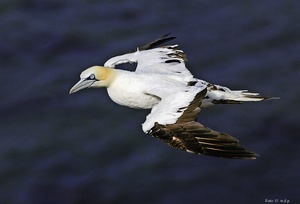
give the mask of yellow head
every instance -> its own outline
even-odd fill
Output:
[[[97,88],[98,87],[108,87],[113,80],[115,75],[115,71],[114,69],[100,66],[93,66],[83,71],[80,76],[80,81],[75,84],[71,89],[69,93],[71,94],[83,89],[93,87]]]

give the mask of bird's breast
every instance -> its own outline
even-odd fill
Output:
[[[158,97],[144,93],[144,92],[138,89],[138,87],[129,87],[123,86],[125,87],[117,87],[119,88],[111,87],[107,88],[108,94],[111,99],[116,103],[120,105],[138,109],[150,109],[154,107],[155,105],[159,103],[160,99]]]

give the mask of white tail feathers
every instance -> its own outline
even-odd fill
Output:
[[[274,99],[280,99],[277,97],[272,97],[270,98],[262,96],[258,93],[252,93],[247,91],[249,90],[230,90],[229,88],[218,85],[214,85],[208,83],[207,86],[208,91],[201,105],[201,107],[207,107],[212,106],[216,104],[238,104],[243,102],[260,101]]]

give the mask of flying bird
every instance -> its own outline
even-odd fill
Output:
[[[197,117],[202,108],[213,106],[217,104],[238,104],[249,101],[261,101],[274,98],[263,97],[257,93],[252,93],[245,90],[232,90],[224,86],[216,85],[194,77],[185,65],[187,58],[185,53],[179,49],[178,45],[161,45],[167,42],[176,39],[168,34],[160,38],[143,46],[137,48],[137,51],[130,53],[110,58],[103,66],[93,66],[83,71],[80,76],[80,81],[71,88],[70,94],[86,88],[96,88],[105,87],[111,99],[117,104],[137,109],[151,109],[150,114],[146,116],[146,121],[142,124],[142,128],[145,133],[160,139],[171,146],[187,152],[218,157],[240,159],[255,159],[258,155],[242,146],[237,139],[226,133],[215,131],[201,124],[197,121]],[[138,63],[135,71],[116,69],[115,66],[124,63]]]

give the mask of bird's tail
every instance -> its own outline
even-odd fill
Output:
[[[239,104],[244,102],[259,101],[275,99],[280,99],[277,97],[266,97],[262,96],[258,93],[247,92],[249,91],[247,90],[230,90],[229,88],[225,87],[219,85],[207,84],[207,88],[208,90],[206,96],[203,101],[201,105],[201,107],[207,107],[212,106],[216,104]]]

